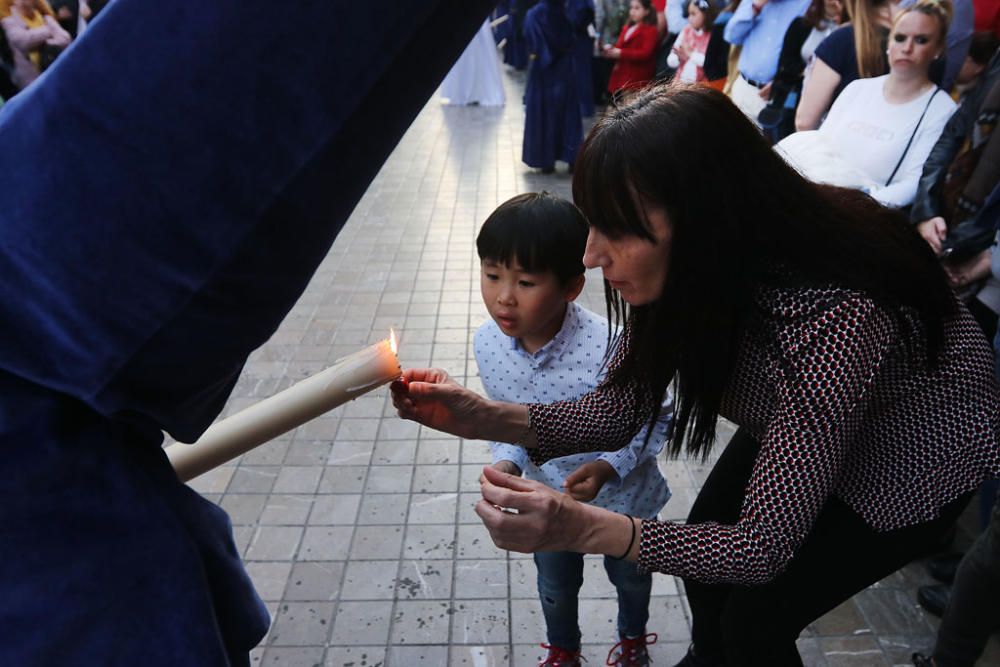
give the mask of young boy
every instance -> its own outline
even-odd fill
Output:
[[[527,403],[545,403],[576,398],[592,390],[601,381],[608,336],[607,320],[573,303],[585,284],[583,258],[588,232],[588,224],[573,204],[543,192],[519,195],[499,206],[484,223],[476,241],[481,264],[481,293],[491,318],[475,334],[474,350],[484,388],[491,399]],[[645,429],[626,447],[616,452],[579,454],[551,460],[539,468],[531,463],[523,447],[491,442],[494,468],[539,481],[580,500],[632,516],[655,518],[670,494],[655,458],[662,449],[672,420],[669,399],[647,444]],[[580,665],[581,636],[577,616],[579,590],[583,582],[583,556],[577,552],[546,552],[533,555],[538,571],[538,590],[547,627],[548,654],[540,665],[575,667]],[[621,641],[610,651],[608,665],[648,665],[647,645],[656,642],[656,634],[645,634],[652,580],[650,574],[639,574],[636,564],[606,556],[604,566],[618,593],[619,610],[617,626]]]

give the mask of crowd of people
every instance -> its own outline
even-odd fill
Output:
[[[1000,9],[986,0],[847,0],[735,0],[724,6],[720,0],[662,1],[642,0],[543,0],[537,3],[523,0],[504,3],[494,13],[508,19],[499,24],[496,38],[503,41],[505,63],[528,70],[526,123],[523,155],[526,164],[551,174],[558,159],[572,166],[582,137],[581,121],[607,102],[620,103],[626,95],[654,81],[676,80],[724,89],[739,108],[756,122],[774,144],[797,132],[818,131],[792,139],[782,147],[787,157],[812,180],[864,189],[890,207],[912,206],[922,165],[960,99],[981,79],[1000,41]],[[863,143],[873,154],[854,150]]]

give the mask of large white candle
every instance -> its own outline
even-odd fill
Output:
[[[395,349],[395,335],[389,340],[382,341],[338,360],[330,367],[209,427],[195,444],[176,443],[167,447],[165,451],[179,478],[186,482],[346,402],[400,377],[401,371]]]

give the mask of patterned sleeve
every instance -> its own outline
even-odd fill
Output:
[[[751,585],[766,583],[782,572],[811,529],[820,510],[830,496],[854,433],[864,418],[864,409],[859,409],[891,343],[895,328],[888,314],[868,300],[856,297],[840,302],[815,320],[804,337],[789,336],[781,342],[788,368],[778,380],[775,413],[762,438],[760,452],[749,480],[739,519],[734,526],[710,522],[689,525],[644,520],[638,562],[644,568],[711,583],[724,582]],[[735,401],[755,400],[752,396],[736,394]]]
[[[547,404],[532,404],[528,406],[531,421],[536,431],[539,447],[528,450],[531,461],[539,466],[551,459],[582,452],[615,451],[627,446],[635,435],[651,418],[650,407],[645,386],[636,381],[624,385],[614,384],[606,380],[591,392],[577,399]],[[609,372],[620,364],[627,351],[628,330],[621,336],[609,365]]]

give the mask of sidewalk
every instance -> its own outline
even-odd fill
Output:
[[[530,557],[497,550],[474,514],[480,468],[490,460],[485,442],[460,440],[396,418],[383,388],[195,480],[191,485],[230,513],[238,546],[274,620],[269,636],[253,653],[254,665],[353,667],[473,665],[477,667],[536,666],[545,632]],[[397,330],[403,366],[440,366],[468,385],[481,390],[471,352],[472,334],[487,315],[480,299],[474,239],[479,225],[497,204],[516,194],[543,189],[571,199],[569,176],[532,174],[521,162],[523,74],[506,72],[508,105],[504,108],[444,107],[432,98],[376,178],[304,294],[270,342],[252,355],[225,411],[230,414],[324,368],[334,360]],[[915,587],[930,582],[920,565],[912,565],[862,593],[813,624],[798,641],[807,666],[908,665],[912,651],[930,649],[937,621],[924,615],[915,602]],[[656,575],[649,630],[660,635],[651,652],[655,665],[670,666],[688,649],[690,616],[678,579]],[[580,610],[587,665],[602,665],[614,638],[615,598],[598,558],[590,557]],[[683,520],[710,467],[687,461],[661,462],[674,494],[661,517]],[[590,274],[581,304],[604,313],[600,274]],[[996,641],[981,665],[1000,664]],[[721,442],[732,433],[723,425]]]

